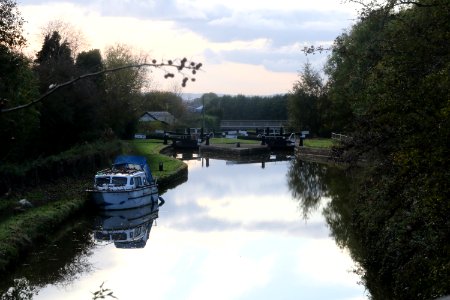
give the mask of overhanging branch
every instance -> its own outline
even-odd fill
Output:
[[[177,72],[181,73],[183,69],[187,69],[191,71],[192,75],[190,77],[184,76],[182,82],[182,86],[185,87],[188,80],[195,81],[195,76],[197,71],[202,67],[202,63],[197,63],[191,62],[187,65],[187,59],[183,58],[179,63],[175,64],[170,60],[166,62],[158,63],[154,61],[151,63],[144,63],[128,65],[118,67],[99,71],[91,73],[84,74],[75,78],[60,84],[57,84],[36,99],[26,104],[21,105],[9,108],[1,108],[0,113],[7,113],[27,108],[32,106],[40,102],[58,90],[64,87],[71,85],[80,80],[88,78],[93,77],[106,73],[116,72],[121,70],[133,68],[149,67],[156,68],[163,68],[168,67],[177,69]],[[176,75],[174,73],[166,72],[164,78],[172,78]]]

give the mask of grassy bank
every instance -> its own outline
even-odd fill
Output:
[[[143,155],[146,157],[153,174],[159,180],[163,180],[165,177],[170,176],[174,173],[178,171],[186,165],[181,161],[159,153],[168,145],[164,145],[161,140],[149,140],[137,140],[129,141],[130,149],[130,154],[134,154]],[[163,171],[159,171],[159,165],[161,162],[163,165]]]
[[[210,139],[210,143],[211,145],[218,144],[235,144],[238,142],[242,144],[259,144],[262,142],[259,140],[242,139],[232,138],[212,138]]]
[[[316,138],[314,139],[305,139],[304,142],[304,146],[306,147],[315,148],[319,148],[332,149],[330,148],[334,145],[334,141],[332,139],[328,139]]]
[[[181,161],[166,155],[159,153],[165,148],[169,146],[163,144],[161,140],[154,140],[151,139],[147,140],[137,140],[129,141],[130,149],[131,149],[129,154],[133,154],[142,155],[146,157],[153,175],[157,180],[160,191],[163,191],[175,184],[182,181],[186,180],[187,176],[187,165]],[[160,172],[160,163],[162,163],[163,170]]]
[[[19,260],[34,244],[43,240],[67,219],[84,208],[88,199],[84,190],[92,184],[92,172],[81,172],[85,168],[81,167],[78,173],[84,173],[77,176],[67,176],[49,183],[41,184],[31,187],[23,186],[19,189],[15,189],[6,195],[0,197],[0,274],[5,274],[6,270]],[[169,185],[171,181],[176,180],[183,174],[187,174],[187,168],[184,163],[159,153],[165,146],[161,141],[145,140],[147,141],[137,141],[123,142],[123,152],[127,154],[137,154],[146,156],[153,174],[163,188]],[[74,149],[70,152],[45,159],[61,165],[68,165],[69,158],[74,156]],[[21,207],[17,202],[23,198],[31,203],[33,207],[27,208]],[[95,157],[96,153],[91,145],[86,145],[85,152]],[[77,148],[76,157],[83,156],[83,148]],[[105,146],[99,145],[96,151],[102,151]],[[163,163],[164,169],[159,172],[159,163]],[[16,166],[16,169],[25,169],[25,166]]]

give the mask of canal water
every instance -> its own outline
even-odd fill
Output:
[[[284,157],[280,161],[273,155],[266,161],[242,162],[199,158],[194,156],[188,161],[188,180],[163,194],[165,202],[156,212],[156,207],[97,216],[86,215],[73,220],[45,245],[35,250],[11,278],[0,286],[1,299],[26,299],[92,299],[102,295],[109,299],[108,293],[120,299],[310,299],[368,299],[363,285],[358,284],[359,278],[353,271],[356,267],[346,250],[340,249],[330,234],[323,212],[331,199],[320,177],[329,167],[312,163],[300,162]],[[132,241],[124,241],[124,227],[136,238]],[[337,171],[333,176],[344,176]]]

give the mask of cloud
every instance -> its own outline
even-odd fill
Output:
[[[42,43],[39,31],[48,21],[59,19],[71,23],[80,28],[86,35],[91,47],[102,50],[118,42],[129,45],[139,52],[145,52],[158,59],[165,59],[185,56],[190,60],[201,61],[205,67],[206,76],[198,75],[198,82],[187,87],[186,92],[213,92],[231,94],[237,93],[267,95],[288,92],[297,77],[297,72],[307,60],[317,69],[321,69],[326,59],[326,53],[306,57],[301,50],[304,46],[317,45],[330,45],[343,29],[350,25],[355,14],[347,7],[334,0],[296,1],[280,0],[276,1],[230,0],[225,2],[217,0],[110,0],[51,1],[24,0],[19,3],[24,18],[27,22],[25,27],[30,45],[29,53],[38,51]]]

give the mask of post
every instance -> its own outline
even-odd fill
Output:
[[[202,103],[203,101],[202,106],[202,128],[206,127],[205,126],[205,97],[203,94],[202,99]],[[203,140],[203,137],[202,138]]]

